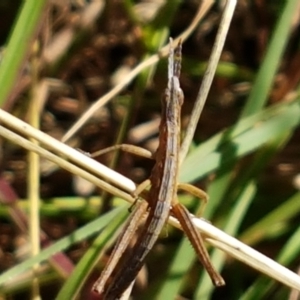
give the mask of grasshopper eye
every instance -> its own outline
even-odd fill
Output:
[[[175,76],[175,77],[172,78],[172,89],[175,96],[176,94],[176,101],[178,102],[177,104],[181,106],[183,104],[184,98],[184,94],[180,86],[179,79],[179,78]]]
[[[183,105],[184,99],[184,94],[181,88],[180,87],[177,91],[178,104],[181,106]]]

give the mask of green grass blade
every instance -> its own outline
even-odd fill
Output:
[[[249,228],[239,238],[245,243],[251,245],[255,244],[268,237],[268,236],[273,234],[274,226],[278,226],[283,223],[295,216],[299,214],[300,208],[300,193],[298,192],[289,199],[272,211],[262,219]]]
[[[293,17],[298,5],[298,0],[289,0],[291,1],[286,1],[279,19],[273,33],[268,49],[258,73],[256,79],[252,88],[246,104],[241,115],[241,120],[245,117],[255,113],[259,111],[265,104],[268,98],[274,79],[276,73],[278,69],[285,48],[290,36],[289,34],[292,27]]]
[[[39,23],[41,20],[47,1],[45,0],[27,0],[29,1],[24,1],[15,25],[11,34],[9,41],[5,50],[4,57],[0,67],[0,106],[2,107],[17,81],[19,73],[22,69],[22,65],[26,56],[26,55],[32,46],[33,39],[37,30]]]
[[[223,214],[227,223],[224,230],[231,235],[236,236],[251,203],[256,193],[256,179],[262,170],[280,149],[286,144],[290,137],[290,133],[284,133],[283,135],[275,138],[258,152],[253,158],[250,163],[250,165],[242,169],[238,173],[233,176],[234,180],[227,180],[227,187],[231,186],[229,192],[221,188],[224,193],[219,204],[227,213]],[[199,283],[197,297],[202,299],[206,298],[209,299],[213,291],[213,287],[207,283],[210,281],[206,275]],[[214,251],[212,255],[212,259],[220,270],[225,260],[224,255]],[[211,185],[214,189],[219,189],[220,187],[213,182]],[[226,170],[225,175],[231,174],[230,170]],[[233,210],[231,208],[233,203],[235,203]]]
[[[299,245],[300,233],[300,226],[287,242],[284,246],[277,258],[277,261],[283,265],[287,265],[291,263],[291,262],[299,257],[300,251]],[[258,296],[267,299],[268,294],[275,286],[276,282],[265,277],[261,277],[253,283],[242,297],[241,300],[257,299]]]
[[[235,236],[240,227],[241,224],[255,195],[256,191],[256,184],[254,181],[250,181],[248,185],[244,188],[243,192],[237,201],[233,208],[229,213],[228,217],[228,221],[224,229],[225,232],[231,235]],[[198,284],[196,292],[196,299],[210,299],[211,295],[215,288],[212,284],[210,278],[205,272]],[[211,259],[216,269],[220,271],[223,267],[226,257],[223,253],[217,250],[213,250],[211,255]]]
[[[280,252],[277,258],[277,261],[283,265],[288,265],[293,261],[299,257],[300,251],[299,245],[300,233],[300,227],[298,227],[298,228],[286,243],[283,248]],[[265,294],[274,287],[275,283],[275,282],[269,280],[269,284],[265,286],[263,291],[262,289],[262,296],[265,292]],[[266,278],[261,278],[257,280],[257,282],[262,281]],[[254,290],[255,288],[256,282],[254,285]]]
[[[292,131],[300,122],[300,108],[298,103],[299,99],[290,105],[279,105],[275,107],[268,108],[265,110],[242,120],[238,126],[230,128],[222,133],[218,134],[200,146],[188,156],[184,163],[180,172],[180,181],[186,182],[190,182],[200,178],[221,167],[223,167],[241,157],[254,151],[263,146],[263,145],[286,132]],[[201,166],[197,167],[199,164],[201,160]]]
[[[32,257],[10,269],[4,273],[0,277],[0,285],[3,284],[11,278],[18,275],[27,270],[33,267],[33,265],[38,264],[46,260],[53,255],[61,251],[65,250],[75,243],[80,241],[98,232],[113,220],[116,216],[124,207],[124,205],[100,217],[77,230],[68,236],[59,240],[56,243],[41,251],[39,255]]]
[[[177,248],[175,255],[170,258],[171,262],[168,270],[165,275],[163,282],[159,286],[156,291],[155,295],[155,299],[175,299],[179,293],[181,289],[184,279],[186,273],[195,257],[194,251],[188,239],[184,237],[181,242]]]
[[[65,283],[58,295],[56,299],[59,300],[71,299],[75,299],[79,293],[82,287],[98,260],[100,255],[105,247],[109,242],[118,230],[128,215],[128,211],[122,210],[118,215],[114,217],[112,221],[109,224],[92,244],[85,254],[80,260],[72,274]]]

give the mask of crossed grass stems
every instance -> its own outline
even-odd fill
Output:
[[[236,243],[237,241],[228,236],[222,236],[217,234],[215,236],[216,240],[208,239],[209,242],[240,259],[259,270],[274,278],[275,278],[293,288],[300,289],[299,277],[290,272],[286,269],[277,264],[242,244]],[[70,170],[93,182],[97,185],[117,196],[119,196],[130,201],[132,201],[131,197],[126,193],[119,189],[106,183],[83,170],[70,164],[50,153],[46,150],[36,145],[33,145],[28,141],[1,127],[1,135],[30,150],[38,153],[57,163],[61,166]],[[117,186],[119,186],[129,192],[134,190],[134,185],[129,181],[117,175],[113,172],[111,173],[105,168],[98,172],[99,176],[106,178]],[[72,161],[80,160],[84,161],[84,168],[88,170],[92,170],[94,174],[98,174],[95,168],[101,168],[100,163],[92,166],[92,162],[87,157],[86,161],[82,156],[77,154],[69,149],[66,149],[66,152],[58,150],[61,146],[62,149],[64,147],[58,143],[57,145],[53,141],[52,145],[47,146],[51,149],[57,147],[57,151],[68,157],[68,152],[73,158],[69,157]],[[1,118],[4,124],[8,126],[16,121],[15,128],[18,132],[18,126],[25,128],[21,121],[19,124],[15,119],[1,112]],[[47,145],[44,139],[45,137],[40,138],[39,133],[35,134],[33,129],[29,127],[23,133],[37,140],[40,140],[43,144]],[[217,64],[218,59],[215,58],[219,55],[213,55],[215,64]],[[201,220],[194,219],[194,223],[202,223]],[[209,224],[196,225],[199,226],[204,226],[211,227]],[[222,38],[225,39],[226,34],[222,34]],[[178,225],[175,222],[171,220],[172,224]],[[180,155],[181,159],[183,159],[185,155]],[[214,229],[210,228],[210,233],[212,233]],[[202,88],[202,93],[205,94],[205,92]],[[205,77],[203,81],[204,83],[207,77]],[[201,105],[204,106],[203,100]],[[112,178],[116,178],[115,182]],[[220,44],[216,43],[221,48]],[[207,235],[213,236],[208,233]]]

